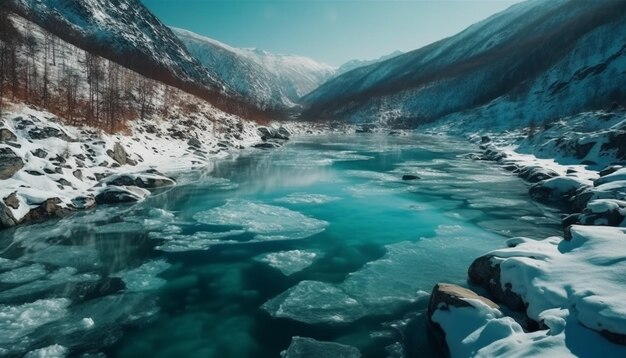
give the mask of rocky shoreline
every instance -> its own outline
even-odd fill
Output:
[[[562,356],[590,356],[589,351],[565,339],[565,330],[589,336],[607,356],[619,356],[626,351],[626,322],[623,305],[623,283],[618,275],[625,270],[626,251],[623,244],[626,236],[626,169],[619,165],[611,165],[597,172],[586,170],[580,166],[559,166],[542,165],[512,151],[493,144],[489,136],[471,138],[479,143],[481,152],[466,155],[469,159],[491,161],[529,183],[529,195],[538,202],[557,207],[563,211],[563,237],[553,237],[538,241],[527,238],[513,238],[506,241],[507,248],[493,251],[475,259],[468,269],[468,283],[480,293],[454,285],[442,283],[436,285],[432,292],[428,308],[428,331],[444,355],[453,357],[506,355],[529,356],[550,353]],[[522,318],[504,315],[504,311],[520,313]]]
[[[248,148],[269,149],[278,148],[294,134],[309,134],[345,130],[341,128],[328,129],[299,123],[284,123],[267,126],[261,126],[232,117],[224,118],[221,124],[207,120],[187,120],[183,118],[157,122],[140,120],[132,123],[129,134],[108,134],[86,127],[67,126],[52,114],[24,106],[19,109],[4,115],[0,127],[0,229],[47,219],[63,217],[77,211],[90,209],[98,205],[139,202],[149,196],[152,191],[165,187],[176,185],[175,173],[189,169],[205,167],[214,159],[236,154],[241,150]]]

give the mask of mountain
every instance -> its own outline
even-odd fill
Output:
[[[335,78],[303,98],[302,102],[307,108],[300,118],[309,120],[340,119],[353,122],[379,120],[398,125],[411,126],[444,118],[453,123],[471,123],[480,121],[505,126],[513,126],[534,121],[545,121],[590,109],[608,106],[616,102],[626,102],[626,45],[625,36],[615,36],[626,34],[626,0],[585,1],[579,0],[530,0],[513,6],[506,10],[470,27],[458,34],[425,47],[370,66],[362,67]]]
[[[181,29],[172,28],[173,31],[185,45],[188,51],[200,61],[213,77],[219,78],[224,81],[225,85],[263,108],[294,107],[299,99],[313,90],[335,74],[335,68],[302,56],[290,55],[279,55],[256,49],[247,49],[235,48],[215,40]]]
[[[349,61],[340,66],[335,73],[335,77],[358,68],[370,65],[384,61],[403,54],[402,51],[397,50],[389,54],[376,59],[370,60],[359,60],[357,59]]]
[[[109,59],[148,77],[179,88],[203,98],[218,107],[229,112],[251,117],[262,115],[242,97],[231,91],[222,80],[211,73],[193,57],[175,35],[138,0],[4,0],[1,6],[41,26],[60,38],[89,52]]]

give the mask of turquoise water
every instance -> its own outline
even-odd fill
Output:
[[[0,325],[0,351],[13,356],[58,343],[74,355],[98,352],[117,357],[276,357],[288,347],[293,335],[356,346],[365,357],[434,356],[426,335],[424,314],[428,292],[440,280],[465,285],[466,271],[472,259],[488,250],[501,247],[506,238],[516,236],[542,238],[559,233],[558,214],[529,200],[525,183],[489,163],[466,160],[461,155],[472,149],[466,141],[442,136],[354,136],[300,138],[275,151],[248,151],[236,158],[217,161],[202,171],[178,174],[179,186],[157,193],[139,205],[107,207],[55,221],[0,232]],[[419,175],[419,180],[402,181],[404,174]],[[126,288],[122,293],[114,293],[121,278]]]

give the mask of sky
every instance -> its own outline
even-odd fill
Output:
[[[331,65],[338,66],[350,60],[357,59],[367,60],[374,59],[398,50],[405,52],[416,49],[459,32],[474,23],[505,9],[520,0],[140,0],[167,25],[186,29],[236,47],[257,48],[280,54],[294,54],[306,56]]]

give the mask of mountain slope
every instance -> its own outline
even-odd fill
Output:
[[[370,60],[359,60],[357,59],[349,61],[341,65],[335,72],[335,76],[338,76],[358,68],[371,65],[377,63],[396,57],[404,53],[401,51],[397,50],[389,54],[376,59]]]
[[[293,107],[298,99],[316,88],[328,79],[335,73],[335,69],[331,66],[320,63],[305,57],[292,55],[278,55],[255,49],[243,49],[235,48],[212,39],[181,29],[172,28],[173,31],[186,46],[189,52],[195,56],[208,70],[215,77],[222,79],[228,87],[263,107],[277,108],[284,107]]]
[[[257,115],[255,108],[229,90],[221,80],[210,73],[191,55],[169,28],[164,25],[146,8],[137,0],[5,0],[2,5],[19,15],[32,21],[65,40],[87,51],[111,60],[151,78],[177,87],[201,97],[231,113]]]
[[[383,62],[354,70],[328,82],[304,98],[303,102],[308,108],[301,117],[307,119],[344,119],[357,122],[379,119],[411,126],[447,116],[468,119],[476,117],[476,113],[468,110],[481,109],[481,115],[489,114],[489,108],[504,122],[538,120],[575,113],[588,108],[623,100],[626,95],[623,89],[626,66],[624,37],[614,34],[626,34],[626,1],[620,0],[587,1],[569,0],[540,1],[531,0],[512,7],[470,27],[459,34],[414,51]],[[506,110],[499,110],[506,101]]]

